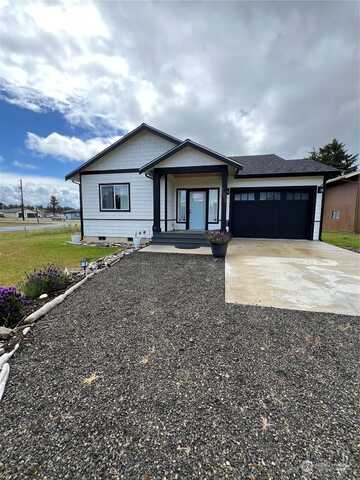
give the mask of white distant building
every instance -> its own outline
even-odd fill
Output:
[[[80,220],[80,211],[79,209],[75,209],[73,210],[69,210],[65,212],[64,213],[64,219],[67,220]]]
[[[12,208],[2,209],[0,212],[2,217],[5,218],[22,218],[22,212],[21,208],[16,207],[18,208]],[[25,208],[24,211],[24,217],[28,219],[41,218],[41,213],[35,210]]]

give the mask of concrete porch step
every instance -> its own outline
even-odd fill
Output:
[[[153,244],[172,245],[177,245],[181,244],[186,245],[209,246],[209,243],[205,236],[203,232],[191,232],[186,231],[182,232],[162,232],[154,234],[152,241]]]

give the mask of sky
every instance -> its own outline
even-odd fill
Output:
[[[143,121],[180,138],[190,138],[226,155],[275,153],[286,158],[298,158],[336,138],[345,143],[352,153],[360,152],[360,3],[344,1],[298,2],[187,1],[77,2],[0,1],[0,202],[17,203],[19,199],[18,180],[23,179],[25,204],[46,205],[51,194],[55,194],[63,206],[78,207],[78,186],[64,180],[64,175]]]

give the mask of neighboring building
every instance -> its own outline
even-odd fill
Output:
[[[177,234],[179,239],[184,231],[197,232],[214,229],[229,229],[235,237],[290,238],[319,239],[321,228],[321,215],[323,200],[323,187],[326,179],[339,173],[335,168],[307,159],[286,160],[276,155],[226,156],[187,139],[183,141],[145,124],[141,125],[67,175],[66,178],[80,185],[81,236],[87,240],[122,240],[138,235],[149,238],[158,243],[175,243],[173,237]]]
[[[12,218],[21,219],[22,217],[22,212],[21,208],[16,207],[18,208],[6,208],[2,210],[1,211],[1,212],[5,218]],[[42,216],[41,213],[35,210],[25,208],[24,211],[24,216],[26,219],[30,219],[39,218]]]
[[[64,219],[67,220],[80,220],[80,210],[69,210],[65,212],[64,213]]]
[[[328,231],[335,231],[360,233],[360,171],[357,171],[328,180],[326,187],[324,214],[324,229]]]

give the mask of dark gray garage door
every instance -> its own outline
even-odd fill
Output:
[[[231,189],[230,198],[230,229],[233,235],[237,237],[270,238],[312,239],[315,198],[316,189],[312,187],[299,187],[301,188],[279,189]]]

